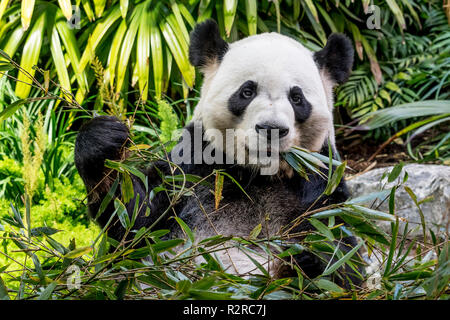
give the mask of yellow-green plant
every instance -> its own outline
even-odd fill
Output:
[[[28,98],[33,83],[31,78],[35,75],[34,65],[41,65],[39,59],[48,53],[61,86],[70,93],[73,80],[76,79],[78,88],[77,95],[78,101],[82,101],[88,86],[86,73],[79,68],[80,52],[74,30],[67,22],[67,4],[71,1],[63,0],[58,1],[62,8],[50,1],[40,1],[24,0],[20,3],[13,0],[8,8],[7,5],[8,1],[2,0],[0,4],[0,29],[1,47],[9,56],[14,57],[16,53],[21,52],[20,66],[26,71],[18,74],[18,81],[15,88],[16,95],[20,98]],[[49,47],[44,46],[45,41],[49,41]]]
[[[23,153],[23,176],[25,193],[24,195],[25,209],[26,207],[25,224],[27,227],[29,235],[31,231],[31,214],[30,214],[32,202],[32,198],[37,188],[39,173],[45,150],[45,141],[46,141],[43,124],[42,115],[40,114],[33,128],[35,132],[35,140],[33,144],[30,139],[31,129],[30,119],[25,113],[23,121],[23,127],[21,136],[21,140]],[[31,149],[32,144],[34,148],[33,153]]]
[[[120,98],[120,95],[114,91],[114,89],[110,83],[105,80],[105,70],[102,65],[101,61],[96,56],[93,61],[91,66],[94,71],[97,83],[98,91],[98,95],[96,100],[94,109],[103,109],[105,104],[108,108],[107,112],[121,119],[125,118],[124,100]]]
[[[21,140],[23,153],[23,161],[24,173],[23,177],[25,184],[25,192],[31,197],[32,197],[37,187],[38,176],[40,167],[42,163],[43,157],[45,150],[45,142],[46,140],[43,128],[43,121],[42,116],[40,113],[36,123],[33,127],[35,132],[35,140],[33,144],[30,140],[31,127],[30,120],[27,115],[24,115],[23,128],[21,136]],[[34,147],[32,152],[31,148],[32,144]]]

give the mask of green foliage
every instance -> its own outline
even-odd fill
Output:
[[[411,141],[418,135],[433,127],[437,127],[450,121],[450,100],[428,100],[400,105],[390,108],[372,112],[360,118],[361,125],[356,129],[363,130],[372,130],[404,119],[417,118],[422,119],[412,123],[406,127],[394,134],[384,145],[401,136],[407,133],[408,137],[406,142],[408,146],[408,150],[412,158],[423,161],[431,160],[435,158],[440,158],[444,163],[450,159],[450,134],[445,131],[433,138],[433,143],[428,142],[417,146],[415,156],[412,151]]]
[[[277,31],[292,37],[314,51],[324,46],[330,32],[343,32],[353,40],[356,52],[354,71],[347,83],[338,88],[336,104],[345,108],[352,118],[372,119],[364,122],[373,137],[407,134],[411,157],[422,161],[448,159],[450,136],[442,127],[448,121],[450,30],[440,0],[388,1],[230,0],[224,1],[184,0],[82,1],[78,28],[71,29],[66,22],[72,15],[71,1],[0,1],[0,85],[0,299],[318,299],[448,299],[449,277],[448,245],[430,231],[422,219],[423,238],[410,239],[408,224],[401,230],[394,200],[396,190],[403,187],[399,181],[390,191],[371,194],[317,210],[309,210],[286,226],[286,233],[265,240],[260,224],[245,238],[218,235],[198,242],[195,231],[179,218],[175,219],[187,237],[180,239],[165,239],[169,230],[154,230],[154,225],[135,230],[135,213],[129,217],[123,206],[135,196],[129,177],[132,173],[148,185],[138,168],[144,162],[164,159],[177,137],[175,131],[190,121],[199,93],[189,90],[200,85],[200,79],[188,61],[188,35],[196,23],[211,17],[218,21],[220,32],[228,42],[261,32]],[[74,137],[83,117],[103,112],[118,116],[130,125],[135,143],[130,149],[132,156],[123,162],[109,161],[105,164],[120,173],[97,215],[113,200],[120,222],[133,236],[130,242],[117,242],[107,236],[107,226],[102,231],[87,218],[85,202],[86,193],[73,162]],[[316,278],[310,279],[297,267],[297,277],[273,279],[255,258],[255,245],[270,257],[289,258],[306,250],[320,257],[333,255],[336,259]],[[282,156],[305,179],[313,171],[329,181],[323,196],[332,194],[343,177],[347,164],[301,148],[294,148]],[[212,173],[215,183],[209,185],[203,177],[182,174],[164,177],[162,185],[149,193],[166,192],[171,200],[167,213],[185,196],[195,192],[190,185],[203,184],[209,187],[219,207],[224,180],[236,184],[244,194],[244,189],[225,171]],[[348,252],[341,250],[333,241],[351,233],[361,237],[358,247],[366,249],[370,257],[381,262],[379,266],[367,269],[368,288],[345,290],[331,281],[344,265],[354,269],[365,262],[355,249]],[[229,248],[239,248],[252,260],[259,275],[236,275],[226,272],[217,253]],[[25,165],[38,150],[45,150],[36,175],[36,188],[32,199],[26,199],[24,176],[29,173]],[[367,28],[368,5],[373,3],[381,9],[381,30]],[[303,235],[300,242],[292,240],[290,230],[306,218],[315,229]],[[413,151],[410,140],[432,127],[439,133]],[[375,225],[376,219],[391,223],[392,234],[387,234]],[[389,200],[389,213],[379,211],[373,204]],[[395,181],[401,169],[399,164],[387,176],[389,181]],[[24,127],[29,128],[28,143],[20,143]],[[405,188],[419,208],[421,203],[410,189]],[[119,186],[121,198],[112,197]],[[348,225],[335,224],[338,217]],[[144,247],[135,248],[140,241],[147,243]],[[41,148],[30,141],[41,140]]]
[[[377,81],[376,77],[370,74],[370,65],[358,55],[360,59],[348,82],[341,86],[338,90],[338,102],[349,109],[355,118],[380,109],[415,101],[429,99],[446,99],[448,94],[450,67],[449,69],[450,50],[448,44],[450,33],[450,28],[444,13],[437,2],[428,4],[418,2],[415,6],[420,7],[421,13],[420,17],[424,19],[421,27],[420,34],[409,32],[399,34],[395,26],[391,24],[388,18],[382,19],[383,23],[382,28],[377,31],[364,31],[371,43],[376,44],[375,48],[383,77],[383,81]]]
[[[179,137],[173,137],[173,135],[179,127],[179,121],[178,117],[173,108],[167,101],[161,100],[158,104],[158,118],[161,120],[159,128],[161,129],[160,137],[161,143],[165,143],[171,141],[177,141]]]
[[[292,36],[315,51],[326,43],[327,35],[332,32],[344,32],[352,36],[360,59],[366,58],[375,77],[380,84],[382,75],[392,76],[392,71],[387,70],[388,66],[380,62],[382,55],[392,51],[398,60],[397,52],[406,50],[386,47],[384,43],[381,51],[374,40],[389,42],[398,47],[400,38],[412,36],[403,30],[426,28],[434,33],[427,38],[437,43],[426,47],[435,50],[443,49],[448,38],[444,29],[445,17],[439,7],[441,1],[373,1],[381,10],[382,29],[378,31],[368,29],[366,22],[370,17],[369,1],[353,2],[287,0],[283,1],[228,0],[224,1],[183,0],[179,1],[167,0],[154,2],[149,0],[115,1],[83,1],[79,12],[74,12],[80,20],[74,19],[69,1],[58,1],[59,6],[53,1],[27,2],[26,6],[14,1],[10,4],[4,2],[0,13],[1,37],[0,48],[12,57],[21,54],[21,66],[28,73],[18,73],[19,80],[27,82],[17,84],[15,91],[19,97],[26,98],[30,91],[31,76],[35,74],[33,67],[41,61],[48,61],[44,68],[50,69],[50,76],[56,76],[63,89],[70,92],[77,87],[76,97],[80,103],[91,89],[96,74],[88,66],[98,58],[105,67],[105,80],[116,94],[124,94],[137,84],[142,100],[154,97],[159,100],[169,87],[169,83],[182,85],[182,94],[186,99],[195,82],[195,71],[188,61],[189,32],[195,24],[209,18],[217,19],[223,37],[230,42],[258,32],[277,31]],[[48,41],[51,46],[43,46]]]
[[[22,167],[16,162],[12,159],[7,158],[0,161],[0,199],[14,199],[16,196],[24,193],[24,187],[22,176]]]
[[[329,299],[352,297],[359,299],[445,299],[448,286],[448,246],[437,240],[426,247],[415,239],[411,245],[405,246],[408,227],[400,233],[398,229],[398,220],[394,211],[388,214],[366,207],[361,204],[384,199],[388,191],[349,200],[345,203],[313,211],[293,221],[294,225],[307,218],[317,230],[308,232],[300,243],[289,241],[290,237],[282,235],[266,239],[255,230],[247,237],[240,238],[218,235],[198,242],[194,233],[180,218],[176,220],[186,235],[185,239],[163,239],[169,230],[154,230],[150,228],[133,229],[133,221],[127,220],[125,226],[135,237],[130,243],[123,242],[119,243],[107,237],[105,233],[88,229],[80,230],[81,226],[71,228],[77,233],[76,242],[57,237],[70,227],[56,223],[42,228],[35,228],[41,221],[35,219],[31,240],[25,237],[21,231],[23,227],[19,224],[20,214],[10,212],[9,216],[2,219],[2,236],[7,245],[2,250],[7,270],[17,270],[3,273],[0,293],[5,298],[59,299],[63,298],[86,299],[138,299],[142,298],[169,299]],[[259,254],[250,247],[255,245],[272,256],[287,257],[307,250],[317,255],[332,254],[338,258],[324,270],[323,274],[313,279],[308,279],[300,269],[298,277],[273,279],[258,262],[251,257]],[[385,268],[370,271],[366,277],[377,279],[378,283],[365,289],[355,289],[347,291],[330,281],[344,264],[352,268],[363,262],[356,251],[364,242],[348,252],[342,252],[332,241],[346,235],[353,232],[365,240],[370,252],[383,261],[388,261]],[[229,248],[239,248],[253,260],[256,268],[264,272],[260,275],[234,275],[224,271],[217,253]],[[373,223],[374,219],[390,220],[393,225],[393,237],[383,234]],[[440,258],[433,260],[423,258],[419,250],[411,259],[411,247],[415,243],[418,248],[427,248],[427,253],[435,253]],[[335,225],[333,218],[338,215],[343,217],[349,226]],[[148,244],[138,249],[133,245],[143,240]],[[396,169],[389,176],[391,181],[397,173]],[[192,190],[180,188],[180,194]],[[400,188],[404,180],[398,183],[394,188]],[[84,232],[84,240],[80,241],[80,233]],[[150,256],[151,262],[141,259]],[[173,177],[166,177],[169,184]],[[60,213],[66,209],[57,209]],[[12,247],[19,247],[19,252]],[[24,288],[21,283],[27,284]]]

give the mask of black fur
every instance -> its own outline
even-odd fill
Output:
[[[228,43],[221,38],[217,23],[213,20],[209,19],[197,25],[190,35],[189,59],[192,65],[196,67],[203,67],[214,62],[220,62],[228,49]]]
[[[289,100],[294,110],[296,122],[302,123],[307,120],[310,116],[312,111],[312,107],[308,100],[305,97],[301,89],[297,86],[296,86],[292,88],[291,89],[289,93]],[[301,98],[299,102],[295,102],[293,99],[294,94],[295,95],[302,97]]]
[[[127,140],[129,132],[126,126],[115,118],[106,116],[101,116],[93,119],[89,122],[82,126],[77,137],[75,145],[75,163],[77,168],[86,184],[91,190],[99,180],[104,174],[104,163],[105,159],[117,160],[120,159],[120,150],[125,144]]]
[[[89,213],[93,219],[98,212],[103,198],[107,195],[116,176],[116,172],[104,167],[105,159],[114,160],[120,160],[123,153],[123,148],[127,143],[129,132],[128,128],[121,122],[117,118],[109,116],[100,116],[94,118],[82,126],[78,134],[75,144],[75,165],[86,187],[88,194],[88,203]],[[146,206],[150,207],[151,212],[159,212],[161,207],[167,207],[169,203],[167,197],[162,193],[155,197],[148,206],[148,198],[145,192],[145,188],[141,180],[131,175],[135,194],[140,194],[139,207],[144,208],[136,220],[135,227],[138,229],[143,226],[148,226],[155,222],[158,216],[154,214],[147,217],[144,215]],[[120,240],[124,237],[125,231],[117,218],[111,222],[108,234],[112,239]],[[149,178],[151,188],[158,186],[161,182],[160,176],[154,166],[151,166],[144,172]],[[112,200],[103,213],[96,220],[102,227],[106,225],[112,213],[115,209]],[[135,206],[135,199],[124,205],[126,205],[130,218]],[[169,170],[166,162],[156,164],[165,171]],[[120,196],[120,188],[117,188],[116,196]],[[143,205],[144,201],[147,205]]]
[[[240,86],[240,87],[236,92],[232,94],[228,101],[228,109],[237,117],[241,116],[247,107],[253,100],[257,94],[257,84],[250,80],[248,80]],[[249,90],[254,93],[252,96],[248,97],[244,95],[244,90]]]
[[[333,81],[338,84],[344,83],[350,75],[354,57],[354,50],[351,42],[348,37],[342,34],[335,33],[330,35],[324,48],[314,54],[314,58],[320,70],[321,69],[325,69]]]

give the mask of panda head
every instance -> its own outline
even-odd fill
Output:
[[[276,33],[267,33],[251,36],[229,44],[221,38],[217,24],[212,19],[197,25],[191,35],[189,54],[190,63],[201,70],[204,76],[200,100],[195,110],[193,121],[201,121],[205,132],[211,129],[222,131],[225,138],[225,129],[241,129],[235,132],[245,132],[249,136],[257,136],[266,131],[261,129],[278,129],[279,151],[283,152],[295,145],[315,151],[320,150],[329,137],[334,145],[334,135],[332,114],[333,100],[333,87],[345,81],[350,74],[353,61],[353,48],[348,38],[339,34],[331,34],[325,47],[320,51],[313,53],[298,42],[286,36]],[[210,143],[218,143],[218,148],[223,148],[227,153],[227,144],[212,138]],[[250,145],[242,142],[240,148],[252,149]]]

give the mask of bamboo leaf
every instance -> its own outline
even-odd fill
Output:
[[[363,217],[352,214],[345,213],[339,216],[345,221],[346,225],[347,224],[353,228],[356,233],[365,237],[369,237],[384,245],[389,246],[390,242],[387,239],[387,235],[383,231],[379,230],[376,226],[371,224],[368,220]]]
[[[50,283],[40,295],[39,294],[38,300],[48,300],[53,292],[57,285],[57,283],[55,282],[51,282],[53,283]]]
[[[404,281],[422,279],[426,279],[431,277],[432,276],[432,272],[425,270],[418,270],[414,271],[406,272],[389,276],[389,280],[394,281]]]
[[[120,7],[122,18],[124,18],[125,19],[127,15],[128,7],[128,2],[130,1],[126,0],[120,0]]]
[[[93,248],[90,246],[86,246],[88,247],[83,247],[75,249],[67,253],[64,257],[65,258],[70,259],[74,259],[79,257],[92,251]]]
[[[196,23],[194,18],[193,18],[191,14],[184,4],[180,3],[178,5],[181,13],[186,21],[189,25],[192,30],[194,28]]]
[[[49,227],[39,227],[31,229],[31,236],[41,236],[46,235],[48,236],[56,233],[62,231],[60,230]]]
[[[254,229],[250,232],[249,237],[251,239],[256,239],[260,233],[262,229],[262,227],[261,223],[259,224],[253,228]]]
[[[370,67],[372,74],[373,74],[377,84],[381,84],[383,79],[382,76],[382,72],[376,55],[373,48],[371,46],[365,37],[361,35],[361,42],[366,53],[369,59]]]
[[[58,0],[59,5],[61,10],[63,14],[66,18],[68,21],[72,16],[72,5],[70,0]]]
[[[348,261],[359,249],[362,246],[363,242],[360,242],[359,244],[354,247],[347,253],[341,258],[332,265],[325,269],[322,275],[325,276],[332,274],[334,272],[340,267]]]
[[[90,3],[89,0],[81,0],[81,2],[82,4],[87,17],[88,17],[89,21],[91,21],[91,22],[95,20],[95,15]]]
[[[178,28],[177,32],[181,32],[180,34],[183,38],[186,45],[188,44],[190,40],[189,33],[184,22],[182,12],[181,14],[180,5],[175,0],[171,0],[171,5],[172,11],[176,20],[176,24]]]
[[[305,249],[302,245],[295,243],[294,243],[287,249],[279,254],[278,255],[279,258],[290,257],[288,256],[293,256],[300,253],[304,251]]]
[[[2,278],[0,276],[0,300],[10,300],[10,298],[8,294],[8,290],[4,283]]]
[[[236,10],[238,2],[237,0],[224,0],[223,4],[224,24],[227,37],[229,37],[235,18],[236,14]]]
[[[155,253],[159,253],[162,252],[167,251],[185,242],[184,241],[183,239],[172,239],[170,240],[158,242],[152,245],[152,247]]]
[[[317,11],[316,10],[311,0],[307,0],[306,3],[306,13],[307,17],[311,24],[315,32],[319,38],[321,43],[325,45],[327,41],[326,35],[324,30],[318,19]]]
[[[95,13],[97,17],[101,17],[103,14],[107,0],[93,0],[94,4]]]
[[[328,227],[318,220],[313,218],[312,217],[309,221],[320,233],[321,234],[328,238],[331,241],[335,240],[334,239],[334,237],[331,231]]]
[[[398,217],[395,222],[391,223],[392,229],[392,234],[389,252],[384,272],[383,277],[387,277],[390,274],[392,262],[394,255],[396,247],[398,230],[399,228],[399,222]]]
[[[404,18],[403,13],[395,0],[386,0],[386,2],[394,15],[399,25],[400,29],[401,33],[403,29],[406,29],[406,23]]]
[[[150,44],[151,40],[150,29],[150,23],[147,22],[150,20],[150,14],[146,12],[141,14],[141,18],[137,40],[137,48],[136,59],[137,71],[139,79],[139,87],[141,94],[142,101],[146,101],[148,97],[149,81],[149,74],[150,52]]]
[[[189,87],[193,87],[195,76],[195,70],[193,66],[189,63],[187,48],[183,49],[183,45],[179,41],[168,21],[160,22],[160,28],[174,58],[176,63],[182,74],[183,78],[186,82]]]
[[[10,56],[14,56],[22,41],[25,33],[23,27],[19,26],[11,32],[8,40],[2,50]],[[0,61],[4,60],[3,56],[0,60]]]
[[[122,193],[122,198],[125,204],[131,201],[134,197],[134,192],[133,183],[130,176],[127,172],[124,172],[122,175],[123,178],[122,181],[121,189]]]
[[[4,13],[9,2],[9,0],[1,0],[0,3],[0,21],[2,18]]]
[[[257,10],[258,5],[257,0],[247,0],[245,1],[246,15],[249,33],[249,35],[255,35],[257,32]]]
[[[153,11],[149,14],[150,18],[150,36],[151,54],[153,70],[153,75],[155,91],[155,96],[156,100],[161,99],[163,87],[163,76],[164,64],[162,46],[162,41],[160,31],[156,23],[156,11]]]
[[[18,76],[18,80],[16,84],[15,92],[18,97],[22,99],[28,97],[29,93],[31,89],[32,80],[30,77],[34,76],[35,72],[33,68],[37,63],[39,58],[44,36],[45,25],[46,21],[46,12],[44,11],[36,20],[30,32],[24,45],[20,65],[29,75],[27,75],[23,72],[19,72]]]
[[[71,85],[69,76],[60,40],[56,27],[53,27],[51,33],[50,46],[52,57],[58,77],[59,83],[64,90],[71,92]]]
[[[331,195],[336,189],[339,185],[341,181],[345,171],[346,166],[346,162],[345,160],[342,164],[337,167],[330,180],[328,181],[327,186],[324,192],[325,195]]]
[[[192,243],[196,242],[195,241],[195,235],[189,227],[183,220],[178,217],[174,217],[175,219],[186,234],[191,242]]]
[[[127,171],[132,174],[139,178],[143,183],[144,184],[146,189],[148,189],[147,180],[146,176],[139,170],[133,167],[121,162],[113,161],[107,159],[105,162],[105,166],[119,171],[122,172]]]
[[[419,26],[419,28],[423,28],[422,27],[418,13],[415,11],[410,1],[408,0],[401,0],[404,5],[406,6],[416,22]]]
[[[166,62],[163,66],[164,69],[162,81],[162,88],[163,92],[167,92],[169,84],[169,81],[172,69],[173,61],[173,55],[172,55],[169,47],[165,45],[164,50],[164,59]]]
[[[21,5],[21,18],[23,29],[26,30],[29,28],[31,21],[35,5],[35,0],[22,0]]]
[[[109,80],[111,88],[112,86],[113,88],[115,79],[117,62],[119,59],[119,53],[123,40],[125,33],[127,30],[127,25],[126,20],[122,20],[114,36],[109,54],[108,61],[108,65],[105,74],[105,81]]]
[[[318,13],[314,4],[312,0],[304,0],[305,5],[306,3],[306,8],[312,15],[317,23],[319,23],[319,20]]]
[[[364,124],[356,128],[359,130],[372,130],[393,122],[414,117],[418,117],[443,114],[450,114],[450,100],[426,100],[410,103],[408,103],[385,109],[371,113],[360,118],[360,123]]]
[[[331,32],[336,33],[338,32],[338,30],[334,23],[333,19],[329,16],[327,12],[318,4],[320,3],[316,3],[317,8],[320,12],[323,17],[330,28]]]
[[[315,280],[313,282],[319,289],[331,292],[341,293],[345,291],[344,290],[336,284],[324,278],[319,278],[321,279]]]
[[[142,5],[135,7],[131,21],[129,25],[126,33],[123,40],[119,56],[120,58],[118,61],[116,73],[117,78],[116,81],[116,90],[117,92],[121,90],[125,79],[125,73],[126,73],[132,49],[133,48],[139,26],[140,19],[142,12]]]
[[[22,105],[27,103],[31,101],[30,99],[21,99],[14,102],[5,108],[0,114],[0,122],[1,122],[8,118],[16,112]]]
[[[60,37],[63,43],[68,55],[79,86],[82,93],[86,93],[88,85],[87,77],[85,72],[81,70],[80,65],[80,54],[78,44],[74,34],[74,32],[62,18],[62,12],[58,8],[56,15],[55,25],[58,31]]]
[[[418,210],[420,216],[423,234],[424,243],[426,243],[427,236],[426,227],[426,222],[424,214],[421,208],[416,195],[415,194],[412,190],[412,189],[407,186],[404,186],[405,191],[407,192],[415,204]]]
[[[125,229],[128,229],[130,226],[131,225],[130,220],[128,213],[128,212],[125,206],[118,198],[114,199],[114,206],[116,210],[117,214],[118,217],[120,222]]]
[[[105,35],[110,29],[115,22],[121,17],[121,13],[119,7],[115,6],[109,12],[107,16],[97,23],[94,30],[90,36],[86,47],[81,58],[79,67],[80,73],[84,70],[88,62],[92,61],[95,55],[95,51],[97,47],[100,43]],[[98,17],[101,16],[97,14],[97,2],[106,2],[106,0],[101,0],[99,1],[94,1],[96,14]]]
[[[388,181],[389,183],[394,181],[399,176],[402,171],[404,164],[405,163],[400,163],[394,166],[394,167],[388,176]]]
[[[387,221],[391,221],[391,222],[395,221],[396,217],[390,214],[385,213],[377,210],[372,209],[357,205],[351,205],[347,206],[345,211],[350,214],[352,210],[353,211],[362,215],[370,219]]]
[[[216,173],[215,184],[215,190],[214,194],[215,198],[215,209],[218,210],[222,196],[223,185],[224,181],[224,176],[218,172]]]
[[[39,277],[41,283],[45,283],[45,276],[43,272],[41,264],[38,258],[35,254],[31,254],[31,258],[33,262],[35,269],[35,270]]]

